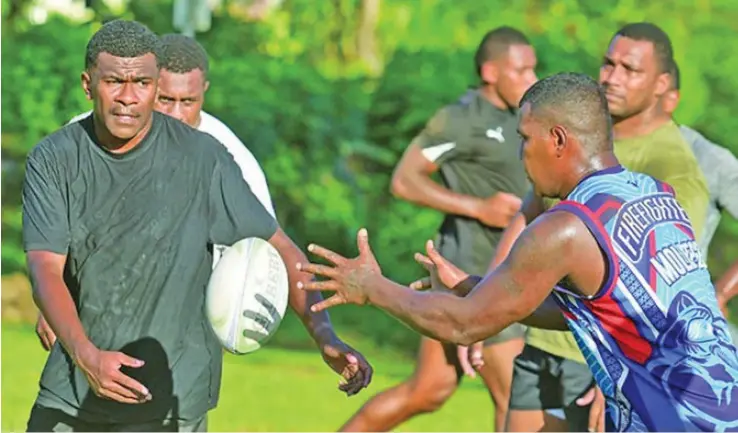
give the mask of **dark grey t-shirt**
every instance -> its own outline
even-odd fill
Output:
[[[449,189],[455,192],[482,198],[487,198],[498,192],[507,192],[522,198],[530,188],[520,156],[520,138],[517,132],[517,117],[514,112],[498,109],[476,90],[467,93],[455,104],[447,106],[438,111],[413,142],[418,144],[427,158],[437,164],[443,181]],[[456,215],[447,215],[439,232],[439,251],[448,259],[467,272],[479,275],[485,274],[503,230],[487,226],[476,220]]]
[[[204,291],[211,272],[211,244],[230,245],[245,237],[271,238],[278,225],[251,192],[232,156],[215,139],[165,115],[154,113],[153,127],[138,147],[123,155],[110,154],[95,144],[91,117],[65,127],[45,138],[29,154],[23,196],[23,233],[25,250],[43,250],[67,255],[64,279],[75,301],[83,327],[94,344],[102,350],[122,351],[147,362],[143,367],[126,371],[150,389],[153,399],[144,405],[127,405],[97,398],[89,389],[87,380],[58,343],[52,349],[41,377],[38,403],[91,422],[136,423],[169,418],[196,419],[217,404],[221,373],[222,351],[204,315]]]

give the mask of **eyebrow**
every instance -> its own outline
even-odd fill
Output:
[[[151,75],[145,74],[126,77],[115,72],[111,72],[101,71],[100,74],[101,78],[106,79],[114,79],[122,81],[130,81],[137,82],[147,80],[153,80],[156,78]]]

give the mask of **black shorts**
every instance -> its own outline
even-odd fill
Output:
[[[79,431],[94,432],[194,432],[207,432],[207,414],[194,421],[178,421],[137,424],[113,424],[91,423],[83,421],[57,409],[50,408],[35,404],[32,409],[27,426],[27,432],[75,432]]]
[[[587,365],[582,363],[566,359],[541,350],[532,346],[526,345],[520,355],[515,359],[509,406],[511,410],[538,410],[563,409],[571,431],[588,431],[589,406],[578,406],[575,401],[582,396],[596,384]]]

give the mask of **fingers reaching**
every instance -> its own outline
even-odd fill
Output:
[[[426,252],[429,258],[433,263],[437,265],[446,261],[436,249],[432,240],[428,240],[426,243]]]
[[[339,291],[340,285],[336,281],[330,280],[324,281],[311,281],[306,283],[300,282],[297,283],[297,288],[302,290],[313,291]]]
[[[372,252],[369,243],[368,236],[368,232],[364,227],[358,231],[357,236],[357,243],[359,252],[361,256],[372,255]]]
[[[311,306],[311,312],[319,312],[331,307],[347,303],[346,302],[345,299],[339,295],[334,295],[329,298],[322,301]]]
[[[474,369],[478,371],[484,366],[483,347],[484,342],[477,342],[472,345],[469,350],[469,360]]]
[[[417,253],[414,255],[414,259],[429,272],[435,267],[435,265],[431,259],[421,253]]]
[[[476,373],[474,369],[470,363],[469,356],[469,348],[466,346],[457,346],[457,356],[460,366],[462,370],[465,375],[471,378],[476,378]]]
[[[319,275],[324,276],[330,278],[335,278],[337,272],[335,268],[328,266],[318,264],[310,263],[297,263],[296,267],[299,271],[309,273],[315,275]]]
[[[338,265],[345,263],[346,259],[339,254],[315,244],[310,244],[308,247],[308,251],[331,262],[332,263]]]
[[[419,290],[417,291],[423,290],[430,289],[432,286],[430,277],[425,277],[410,283],[409,287],[414,290]]]

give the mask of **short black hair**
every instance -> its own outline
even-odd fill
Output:
[[[161,45],[160,38],[141,22],[118,19],[105,23],[92,37],[87,45],[85,61],[85,67],[89,69],[96,65],[99,55],[104,52],[117,57],[130,58],[143,56],[151,52],[156,56],[158,66],[160,65]]]
[[[653,23],[645,22],[631,23],[621,28],[613,37],[621,36],[638,41],[647,41],[652,43],[654,47],[654,53],[661,72],[668,72],[673,58],[673,47],[669,36],[659,27]]]
[[[670,90],[680,90],[680,71],[678,65],[676,61],[672,59],[670,63],[669,73],[671,80]]]
[[[510,46],[517,45],[531,45],[527,37],[520,31],[514,28],[507,26],[501,26],[486,33],[477,49],[474,59],[477,74],[481,76],[481,68],[484,63],[490,61],[495,60],[506,54]]]
[[[539,81],[527,90],[520,102],[521,109],[525,104],[530,104],[531,114],[539,119],[549,120],[553,124],[560,124],[571,130],[581,143],[592,153],[598,153],[603,151],[612,150],[612,122],[605,93],[599,83],[586,74],[567,72],[550,76]]]
[[[166,34],[161,37],[163,49],[161,67],[166,70],[175,73],[187,73],[196,69],[200,69],[206,78],[209,70],[209,58],[204,48],[194,39],[185,35],[179,34]]]

